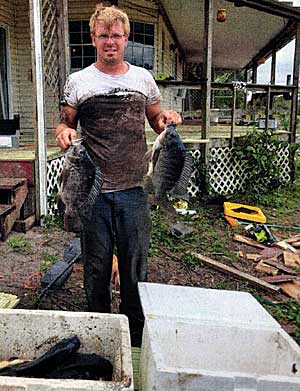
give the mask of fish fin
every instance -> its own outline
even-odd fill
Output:
[[[180,177],[173,189],[171,190],[170,195],[177,196],[181,196],[182,199],[182,197],[187,195],[187,189],[193,170],[193,158],[190,153],[186,153],[184,163]]]
[[[91,212],[91,207],[95,204],[97,196],[100,194],[103,183],[103,179],[101,171],[99,167],[95,167],[95,174],[93,184],[87,197],[86,201],[81,205],[79,209],[81,217],[82,216],[84,216],[88,217],[90,210]]]

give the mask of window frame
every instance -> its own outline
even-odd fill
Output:
[[[134,20],[130,21],[131,28],[130,35],[128,38],[128,46],[125,50],[125,54],[124,59],[130,63],[134,65],[142,67],[147,70],[151,72],[155,72],[155,57],[156,53],[155,38],[157,33],[156,30],[156,24],[152,22],[149,22],[137,20]],[[145,36],[144,37],[144,43],[145,41],[145,37],[148,36],[153,38],[153,45],[141,44],[143,46],[134,46],[135,43],[140,43],[135,41],[134,40],[130,41],[130,37],[133,33],[133,39],[136,34]],[[126,50],[131,47],[134,48],[134,47],[139,48],[142,50],[142,54],[141,58],[142,58],[143,65],[136,65],[133,60],[135,59],[133,52],[134,49],[132,49],[132,55],[126,55]],[[151,57],[152,63],[152,67],[146,68],[144,67],[145,59],[146,58],[144,53],[146,48],[150,48],[152,51],[152,59]],[[142,24],[144,25],[143,30],[144,30],[141,34],[141,32],[136,32],[134,29],[134,24]],[[150,26],[153,30],[152,34],[147,33],[145,32],[145,27],[146,25]],[[131,46],[130,42],[134,43]]]
[[[87,46],[91,46],[94,50],[95,54],[93,63],[97,61],[97,58],[96,49],[93,47],[91,37],[89,43],[85,43],[81,41],[81,43],[75,44],[71,42],[71,34],[74,33],[70,28],[70,23],[74,22],[81,23],[81,30],[76,32],[81,34],[84,30],[82,28],[82,23],[87,23],[88,26],[89,24],[89,20],[85,19],[81,19],[79,20],[69,20],[69,45],[70,65],[70,73],[72,73],[80,70],[85,68],[88,65],[84,65],[80,68],[76,67],[72,67],[72,46],[77,46],[82,49],[81,50],[81,54],[80,56],[81,60],[81,64],[84,64],[84,58],[88,58],[93,56],[84,56],[83,53],[83,48]],[[88,32],[90,36],[90,31],[88,28]],[[82,41],[82,36],[81,39]]]
[[[5,36],[4,35],[5,43],[5,58],[6,76],[6,80],[7,102],[7,118],[3,118],[6,119],[13,119],[13,104],[12,87],[11,66],[10,50],[9,39],[9,27],[6,23],[0,22],[0,28],[4,30]]]

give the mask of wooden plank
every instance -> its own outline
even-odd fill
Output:
[[[288,238],[283,240],[284,242],[288,243],[292,243],[300,240],[300,234],[296,234],[298,235],[294,235]]]
[[[280,270],[286,273],[295,275],[298,273],[292,269],[285,266],[279,262],[271,260],[272,259],[265,259],[264,262],[279,269]]]
[[[261,249],[265,249],[267,247],[263,245],[250,238],[244,236],[239,234],[234,234],[233,239],[234,240],[248,245],[251,246]]]
[[[13,231],[25,233],[35,225],[35,214],[32,215],[23,220],[16,220],[14,224],[12,229]]]
[[[267,273],[265,274],[270,274],[274,276],[277,275],[278,271],[279,270],[275,267],[267,264],[262,261],[260,261],[255,267],[256,270],[262,272]]]
[[[287,250],[283,252],[284,264],[287,266],[299,266],[300,264],[300,254],[297,254],[292,252],[288,250]]]
[[[279,284],[279,286],[284,293],[285,293],[289,296],[295,299],[299,299],[300,297],[300,286],[295,284],[292,282],[287,282]]]
[[[267,282],[273,284],[284,282],[291,282],[296,280],[300,280],[300,276],[298,277],[294,275],[277,275],[275,276],[271,276],[263,277],[262,279]]]
[[[270,291],[274,293],[274,292],[278,292],[280,289],[279,287],[272,285],[260,279],[250,275],[250,274],[239,271],[229,266],[223,264],[219,262],[207,257],[197,253],[192,252],[191,254],[195,257],[209,266],[222,272],[233,276],[246,281],[250,284],[262,289]]]

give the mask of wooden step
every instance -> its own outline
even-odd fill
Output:
[[[11,191],[15,190],[19,187],[23,185],[27,182],[27,179],[25,178],[0,178],[0,189],[5,190],[11,190]]]
[[[1,204],[0,209],[0,240],[5,240],[7,236],[11,230],[16,221],[16,220],[20,218],[20,211],[28,193],[28,184],[26,178],[0,178],[0,193],[2,197],[4,197],[7,204]],[[4,193],[7,192],[7,194]]]
[[[16,207],[16,205],[15,204],[11,205],[8,205],[0,204],[0,218],[5,217],[13,211]]]

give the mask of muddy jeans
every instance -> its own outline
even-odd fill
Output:
[[[151,227],[150,213],[145,194],[140,186],[127,190],[100,194],[94,207],[91,219],[83,222],[82,239],[82,249],[84,264],[84,283],[88,304],[89,311],[111,313],[111,277],[114,246],[116,246],[120,279],[120,293],[121,297],[120,312],[128,317],[133,346],[138,346],[140,342],[144,320],[137,288],[138,281],[146,281],[147,275],[147,255],[149,246]]]

